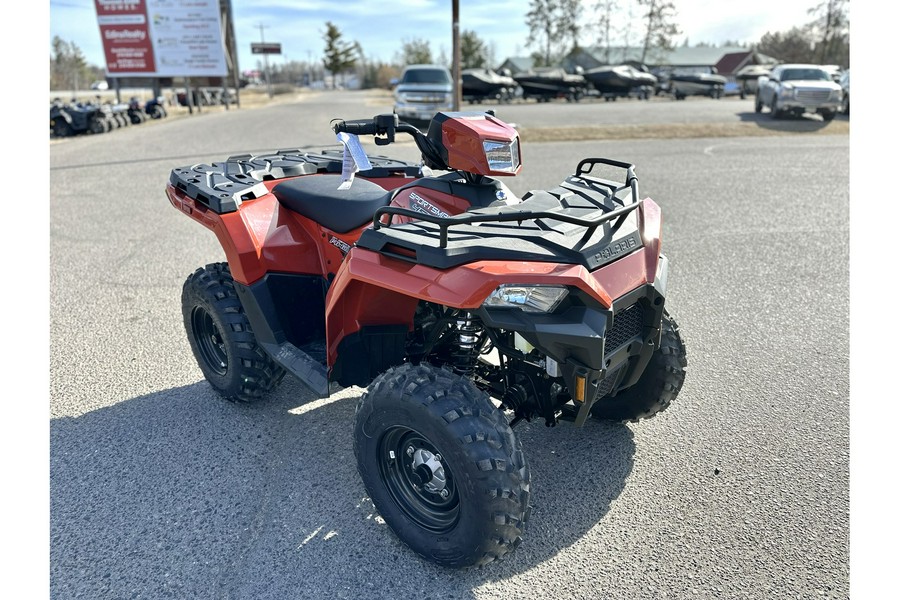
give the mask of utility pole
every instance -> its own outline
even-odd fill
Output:
[[[264,59],[265,77],[267,94],[270,99],[273,96],[270,83],[269,71],[268,54],[264,53]],[[265,43],[263,31],[265,27],[262,23],[257,26],[260,30],[261,39],[261,43]]]
[[[461,54],[459,36],[459,0],[453,0],[452,9],[452,17],[453,21],[452,28],[453,59],[452,70],[452,74],[454,82],[453,87],[453,111],[459,111],[461,102],[461,72],[460,68]]]

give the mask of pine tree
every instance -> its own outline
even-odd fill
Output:
[[[326,31],[323,38],[326,42],[323,61],[324,67],[335,77],[331,86],[336,87],[336,80],[337,76],[354,67],[357,61],[357,46],[355,44],[346,42],[338,27],[330,21],[326,23]]]
[[[463,31],[460,37],[460,52],[461,68],[482,68],[488,65],[486,45],[484,41],[480,39],[474,31]]]

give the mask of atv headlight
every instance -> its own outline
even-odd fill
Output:
[[[553,311],[568,294],[568,289],[562,286],[540,285],[524,285],[502,284],[487,297],[482,306],[488,308],[517,308],[530,313],[548,313]]]
[[[518,141],[517,137],[511,141],[507,142],[494,141],[490,140],[483,141],[483,147],[490,171],[514,173],[519,167],[520,163]]]

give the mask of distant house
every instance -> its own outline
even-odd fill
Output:
[[[780,62],[775,58],[752,51],[745,50],[744,51],[726,54],[714,65],[719,73],[726,76],[731,76],[737,73],[745,67],[752,65],[774,65]]]
[[[511,75],[533,71],[534,65],[534,59],[529,56],[527,57],[509,57],[495,70],[499,72],[505,69],[509,70]]]
[[[605,65],[631,64],[636,66],[640,64],[642,49],[631,47],[604,47],[596,46],[588,48],[581,48],[571,53],[561,61],[561,66],[569,73],[575,72],[578,66],[585,70],[591,69]]]
[[[725,47],[687,47],[681,46],[669,51],[661,50],[652,50],[647,56],[644,64],[650,68],[715,67],[719,73],[727,76],[735,73],[745,66],[752,64],[777,64],[779,60],[763,55],[744,47],[729,46]],[[641,63],[642,48],[630,47],[608,47],[594,46],[587,48],[580,48],[566,57],[560,64],[567,72],[574,72],[578,66],[585,70],[609,64],[631,64],[639,67]]]

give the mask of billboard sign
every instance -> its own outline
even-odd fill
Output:
[[[115,77],[136,76],[159,77],[222,77],[228,74],[218,0],[94,0],[107,66],[107,75]]]
[[[252,54],[281,54],[281,43],[251,43],[251,50]]]

